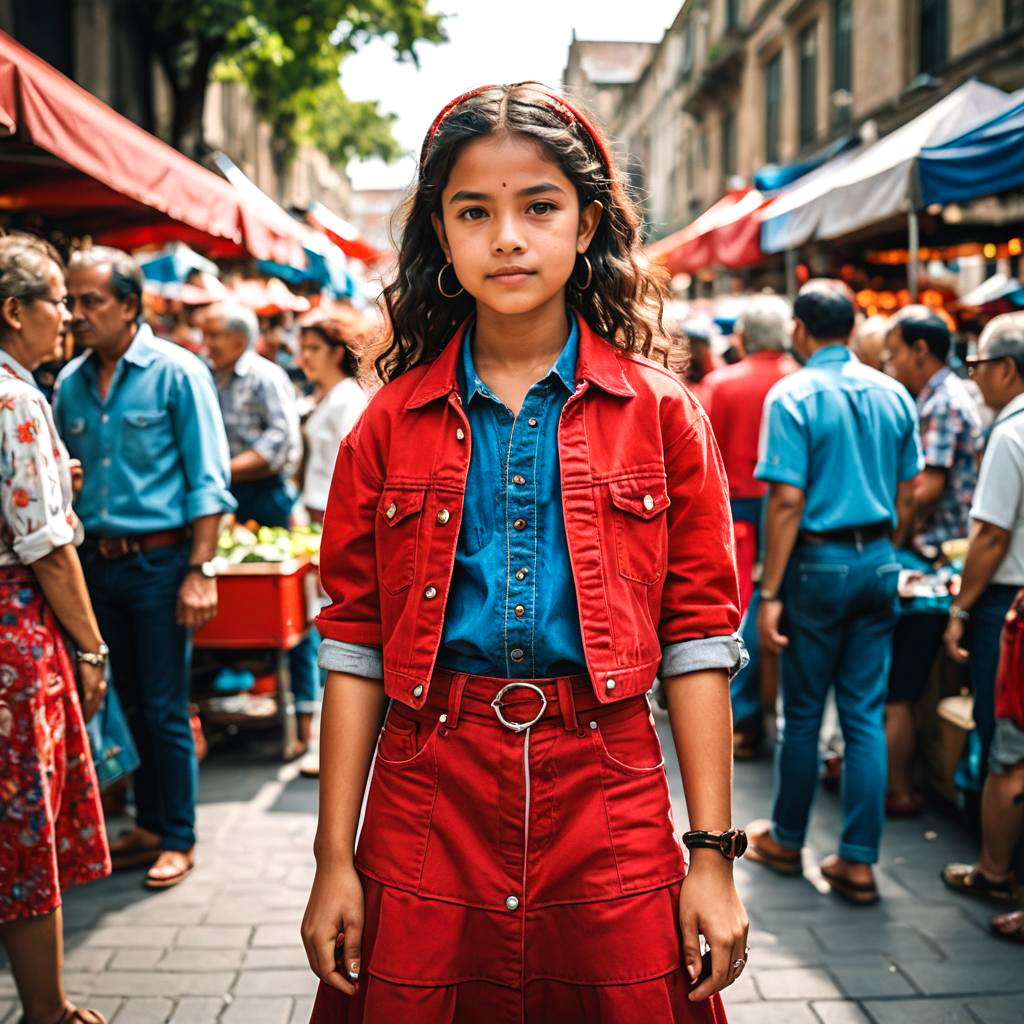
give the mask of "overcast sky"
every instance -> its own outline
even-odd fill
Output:
[[[396,61],[389,46],[377,41],[343,62],[342,82],[346,92],[354,100],[380,99],[382,110],[399,114],[395,135],[403,148],[416,152],[433,117],[453,97],[479,84],[535,79],[557,86],[562,75],[573,28],[580,39],[614,39],[659,41],[679,9],[682,0],[588,0],[579,3],[560,0],[515,0],[497,3],[492,0],[432,0],[430,10],[447,13],[448,44],[418,47],[421,69]],[[408,158],[390,168],[376,161],[353,162],[348,169],[356,188],[399,187],[410,183],[416,165]]]

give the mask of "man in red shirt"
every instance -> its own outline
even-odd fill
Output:
[[[726,467],[736,536],[736,551],[742,607],[752,604],[743,621],[743,635],[751,654],[751,663],[733,678],[732,691],[737,756],[754,754],[764,731],[756,640],[757,597],[752,598],[753,571],[758,555],[762,502],[767,487],[754,478],[764,400],[769,390],[782,377],[798,369],[798,364],[786,351],[791,329],[791,307],[783,297],[771,293],[753,297],[736,323],[735,335],[745,357],[738,363],[715,370],[703,378],[703,399]]]

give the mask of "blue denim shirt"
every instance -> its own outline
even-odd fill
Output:
[[[105,401],[99,396],[94,353],[87,353],[73,360],[59,375],[55,397],[55,422],[71,456],[82,461],[85,480],[75,508],[88,533],[98,536],[120,536],[178,528],[200,517],[232,511],[236,504],[229,491],[230,472],[227,441],[211,374],[199,359],[179,346],[155,338],[148,325],[140,325],[132,342],[118,363]]]
[[[806,492],[802,529],[821,532],[887,523],[897,525],[896,496],[899,483],[912,479],[923,467],[916,409],[907,389],[889,377],[860,363],[844,345],[833,345],[814,352],[804,368],[780,380],[766,396],[756,477],[761,481],[789,484]]]

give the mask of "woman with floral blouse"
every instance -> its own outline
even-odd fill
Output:
[[[35,385],[30,371],[53,356],[69,319],[62,263],[52,247],[28,235],[0,237],[0,933],[21,1000],[24,1024],[106,1024],[100,1013],[71,1006],[63,991],[61,889],[108,875],[110,864],[97,783],[83,724],[104,697],[106,655],[75,548],[83,533],[71,507],[72,491],[68,456],[56,432],[50,408]],[[76,646],[83,695],[81,705],[61,626]]]

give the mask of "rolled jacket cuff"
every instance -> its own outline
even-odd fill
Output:
[[[75,531],[71,525],[65,522],[56,520],[47,523],[32,533],[15,538],[12,545],[14,553],[24,565],[28,565],[50,554],[59,548],[75,542]]]
[[[318,665],[325,670],[347,673],[370,679],[383,679],[382,651],[374,647],[338,641],[324,638],[321,642],[318,657]]]
[[[670,644],[663,648],[661,664],[659,674],[662,679],[703,670],[726,669],[732,677],[749,663],[749,655],[739,633],[730,635],[711,637]]]
[[[186,517],[189,522],[211,515],[220,515],[235,511],[238,503],[228,490],[212,489],[192,492],[186,496]]]

